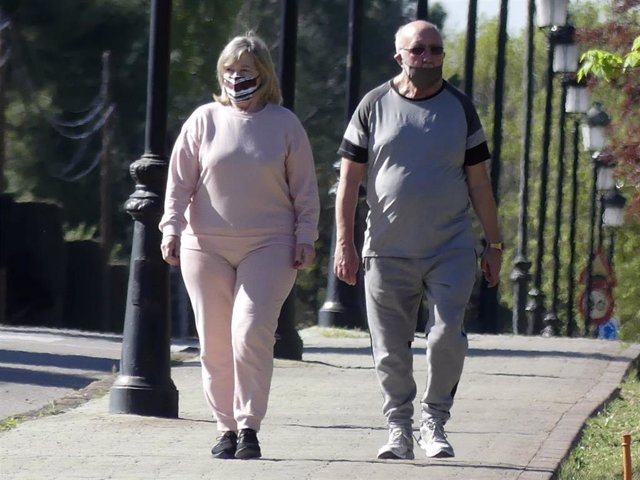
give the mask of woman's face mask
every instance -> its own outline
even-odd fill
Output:
[[[235,72],[231,73],[223,73],[223,85],[227,94],[232,101],[237,103],[247,101],[252,98],[259,87],[259,75],[251,76],[244,74]]]

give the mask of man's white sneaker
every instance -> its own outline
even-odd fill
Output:
[[[415,458],[413,448],[413,435],[410,427],[390,427],[389,432],[389,438],[387,443],[378,450],[378,459],[407,459],[411,460]]]
[[[420,447],[424,449],[427,457],[436,458],[454,457],[454,451],[451,445],[448,441],[444,428],[443,422],[435,420],[429,420],[422,423],[420,430],[421,434]]]

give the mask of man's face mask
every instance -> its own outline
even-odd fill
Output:
[[[259,75],[249,77],[236,73],[225,73],[223,76],[223,82],[225,90],[230,99],[235,102],[242,102],[247,101],[252,98],[259,87],[258,82]]]
[[[442,78],[442,65],[436,66],[428,66],[418,67],[410,66],[403,62],[406,69],[406,72],[412,83],[421,90],[428,89],[438,83]]]

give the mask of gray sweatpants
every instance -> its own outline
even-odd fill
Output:
[[[463,325],[466,307],[472,291],[477,271],[477,259],[474,249],[457,249],[448,251],[428,259],[415,259],[391,257],[368,257],[364,258],[366,303],[375,367],[384,398],[383,411],[390,426],[406,426],[412,424],[413,412],[413,401],[416,396],[416,385],[413,374],[413,359],[411,345],[416,327],[421,298],[425,294],[429,307],[429,318],[427,326],[427,371],[426,388],[421,401],[423,421],[430,418],[441,420],[445,423],[449,418],[454,396],[462,371],[468,344]]]

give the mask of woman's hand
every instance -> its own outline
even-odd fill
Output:
[[[162,238],[161,249],[163,260],[171,265],[178,266],[180,265],[180,237],[175,235],[169,235]]]
[[[315,251],[312,245],[306,244],[297,244],[295,248],[294,267],[296,269],[301,269],[308,268],[312,265],[315,258]]]

